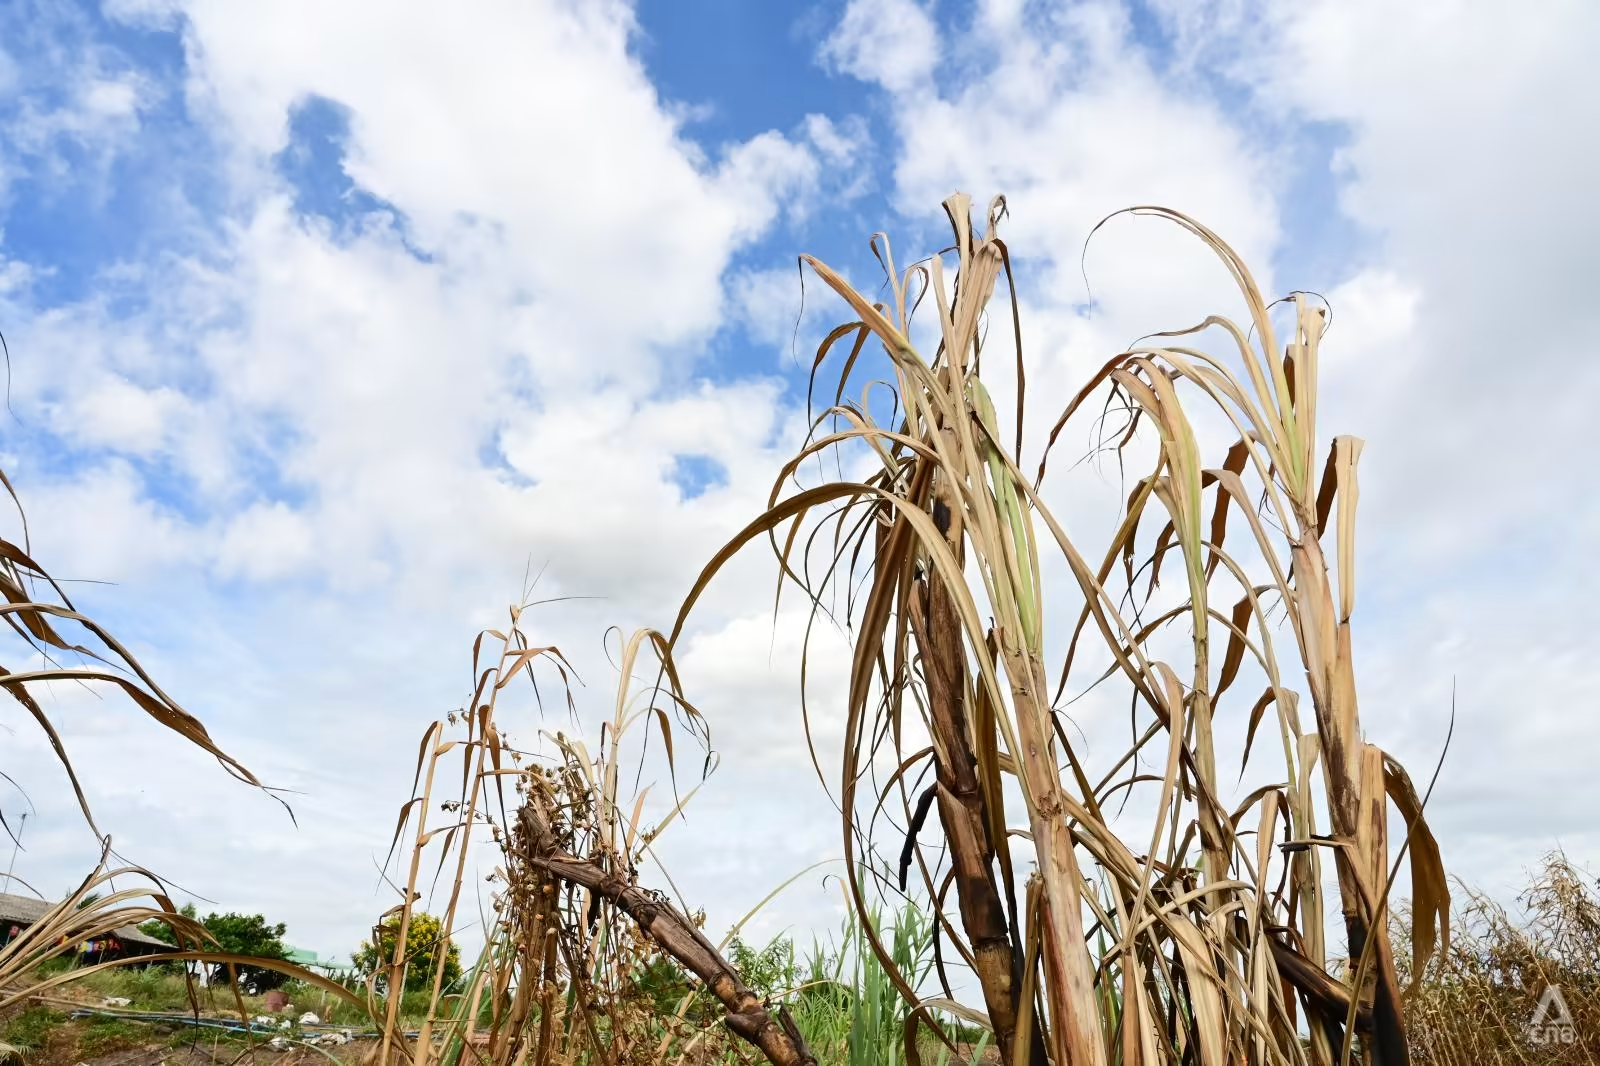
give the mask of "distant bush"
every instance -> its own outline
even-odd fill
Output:
[[[443,982],[445,989],[451,988],[461,979],[460,948],[448,939],[438,918],[423,912],[413,912],[407,929],[404,957],[406,968],[404,982],[407,992],[431,988],[441,946],[445,952]],[[352,956],[352,962],[361,973],[374,976],[382,987],[386,982],[398,935],[398,920],[392,917],[381,922],[377,929],[377,942],[364,941],[359,951]]]

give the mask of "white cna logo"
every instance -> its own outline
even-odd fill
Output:
[[[1531,1042],[1538,1045],[1575,1043],[1576,1035],[1572,1016],[1558,986],[1552,984],[1547,987],[1539,1001],[1528,1027],[1528,1034]]]

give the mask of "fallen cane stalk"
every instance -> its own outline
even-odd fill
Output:
[[[1268,942],[1280,975],[1297,989],[1327,1017],[1337,1020],[1341,1028],[1351,1005],[1350,989],[1334,979],[1325,970],[1274,937],[1269,937]],[[1356,1028],[1359,1033],[1370,1035],[1374,1029],[1373,1013],[1370,1007],[1358,1004],[1355,1012]]]
[[[693,922],[665,901],[655,898],[620,874],[606,871],[599,864],[561,852],[545,817],[531,801],[520,810],[521,829],[532,849],[529,861],[552,876],[583,887],[614,904],[678,962],[700,979],[726,1008],[728,1028],[761,1051],[776,1066],[817,1066],[817,1061],[785,1008],[780,1007],[776,1019]]]

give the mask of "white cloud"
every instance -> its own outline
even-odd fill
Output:
[[[1394,350],[1402,343],[1413,339],[1418,320],[1419,293],[1392,270],[1363,270],[1345,281],[1328,294],[1328,301],[1337,316],[1337,335],[1329,333],[1330,338],[1337,336],[1337,343],[1348,352],[1331,369],[1334,375],[1348,374],[1356,359],[1380,352],[1403,359],[1403,353]],[[1374,371],[1382,371],[1382,366],[1363,366]]]
[[[938,63],[941,43],[937,29],[928,12],[914,0],[888,0],[880,3],[850,3],[834,33],[823,44],[822,57],[839,70],[863,79],[877,81],[896,92],[921,87]]]
[[[20,71],[17,63],[6,50],[0,48],[0,94],[8,94],[14,90],[20,79]]]
[[[683,138],[627,48],[632,16],[623,5],[509,4],[472,16],[349,6],[251,11],[202,3],[184,10],[191,102],[227,151],[231,207],[198,255],[146,257],[121,284],[143,298],[129,310],[109,299],[35,311],[25,274],[9,294],[7,336],[20,356],[18,410],[43,413],[65,455],[15,468],[49,564],[70,575],[118,578],[124,587],[86,591],[87,604],[120,632],[149,635],[145,663],[266,781],[293,789],[300,830],[201,761],[156,781],[118,769],[163,746],[125,714],[75,720],[76,753],[93,797],[140,820],[109,824],[120,845],[195,892],[239,892],[237,870],[288,869],[316,854],[320,872],[247,892],[320,946],[349,946],[387,901],[352,898],[321,914],[308,901],[375,874],[423,722],[453,707],[469,635],[521,592],[525,566],[550,564],[537,594],[601,597],[553,608],[592,707],[605,708],[608,673],[599,638],[608,623],[666,625],[701,562],[759,505],[795,426],[772,381],[699,382],[688,352],[723,323],[729,260],[781,217],[803,218],[814,198],[853,179],[836,173],[858,147],[859,127],[822,116],[730,146],[714,159]],[[291,109],[313,94],[350,108],[349,174],[403,213],[418,258],[380,215],[348,230],[298,215],[271,158],[284,144]],[[762,566],[754,553],[708,596],[702,625],[725,626]],[[725,481],[688,502],[673,479],[675,455],[709,456]],[[37,839],[32,860],[42,870],[72,870],[88,844],[68,831]],[[53,795],[60,782],[35,766],[34,790]],[[186,840],[229,839],[199,853]]]
[[[266,581],[291,575],[305,566],[314,556],[314,546],[310,524],[305,517],[278,500],[269,505],[255,505],[232,518],[222,533],[218,547],[217,569],[224,578],[242,576],[253,581]]]
[[[0,194],[4,197],[13,178],[30,172],[48,176],[53,184],[83,183],[104,197],[110,166],[142,130],[142,114],[160,94],[148,78],[114,61],[112,51],[98,43],[84,13],[65,5],[52,5],[8,25],[8,48],[0,57]]]
[[[1132,39],[1127,14],[1108,4],[1087,4],[1049,12],[999,4],[984,6],[947,48],[954,53],[931,83],[914,85],[867,68],[858,71],[888,89],[902,149],[895,166],[895,202],[908,217],[931,218],[930,208],[958,188],[973,195],[980,210],[994,194],[1005,194],[1012,212],[1004,230],[1014,255],[1030,264],[1022,272],[1027,295],[1070,305],[1095,298],[1105,326],[1136,328],[1123,314],[1136,299],[1138,323],[1196,321],[1227,292],[1225,273],[1193,239],[1164,224],[1119,219],[1084,249],[1094,225],[1114,211],[1137,204],[1161,204],[1187,212],[1224,234],[1251,262],[1265,265],[1278,237],[1276,192],[1263,148],[1251,143],[1214,101],[1162,79]],[[845,24],[875,4],[852,4]],[[1108,344],[1125,344],[1133,336],[1119,336]],[[1092,286],[1086,291],[1080,263]]]
[[[76,86],[73,95],[63,107],[52,109],[24,108],[21,120],[13,128],[17,146],[27,151],[43,153],[51,150],[60,139],[70,139],[85,147],[95,148],[115,138],[127,138],[138,131],[141,105],[150,92],[142,79],[132,75],[92,77]]]
[[[478,8],[469,17],[420,4],[388,8],[381,19],[361,4],[292,4],[242,11],[234,5],[200,2],[187,7],[197,52],[204,60],[190,92],[216,109],[244,152],[259,157],[283,147],[288,109],[312,93],[351,108],[354,133],[347,168],[356,182],[406,212],[421,248],[443,250],[455,264],[468,253],[507,289],[533,301],[528,325],[540,338],[536,369],[540,381],[593,381],[614,374],[648,386],[655,367],[644,350],[699,338],[719,321],[719,276],[732,250],[770,223],[780,201],[799,199],[815,176],[816,163],[807,145],[772,132],[733,147],[724,160],[706,160],[681,134],[627,48],[633,13],[623,5],[501,3]],[[838,139],[824,125],[814,130],[832,153]],[[300,31],[312,20],[321,28],[311,39]]]
[[[802,365],[809,365],[811,353],[796,349],[803,326],[813,325],[834,312],[827,296],[819,297],[817,284],[803,280],[797,263],[786,267],[741,270],[730,277],[728,286],[732,313],[756,341],[780,351],[779,365],[794,366],[797,358]]]
[[[808,639],[806,611],[791,603],[775,618],[770,614],[735,618],[722,627],[693,636],[678,659],[686,684],[710,694],[700,705],[713,726],[713,736],[731,771],[753,777],[775,765],[811,770],[811,759],[803,743],[800,687],[802,654],[805,662],[806,692],[813,740],[828,772],[834,769],[843,735],[850,650],[842,634],[824,617],[817,618]],[[786,590],[791,600],[799,598],[792,587]]]
[[[53,420],[65,437],[74,437],[89,447],[105,447],[133,455],[148,455],[161,449],[166,442],[171,424],[188,413],[186,399],[175,390],[164,386],[143,390],[112,371],[81,393],[68,395],[65,409],[57,412]]]
[[[193,531],[177,516],[149,498],[144,478],[126,461],[114,459],[66,478],[43,481],[27,466],[6,472],[26,487],[22,492],[30,539],[36,548],[38,561],[59,578],[119,582],[153,578],[162,568],[190,558],[197,541]],[[72,589],[74,598],[90,593]]]

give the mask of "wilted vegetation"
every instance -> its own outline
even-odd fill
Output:
[[[1416,1063],[1545,1064],[1592,1063],[1600,1059],[1600,901],[1593,876],[1582,873],[1560,852],[1546,856],[1543,866],[1517,900],[1520,916],[1479,892],[1465,891],[1454,921],[1449,947],[1432,960],[1408,1005]],[[1395,925],[1400,938],[1407,936],[1409,927],[1402,917]]]
[[[1405,1062],[1408,1044],[1385,908],[1393,858],[1386,832],[1391,797],[1409,829],[1418,968],[1446,930],[1447,887],[1419,797],[1403,767],[1362,736],[1352,651],[1358,440],[1318,434],[1317,371],[1326,313],[1304,294],[1273,306],[1223,240],[1183,215],[1153,207],[1133,210],[1184,228],[1215,252],[1248,309],[1245,326],[1217,316],[1109,358],[1065,405],[1049,439],[1098,410],[1103,444],[1142,466],[1110,543],[1082,549],[1042,498],[1048,448],[1030,477],[1022,469],[1023,349],[1018,325],[1014,353],[998,356],[982,347],[987,305],[1011,258],[996,229],[1005,205],[996,200],[984,231],[974,231],[966,197],[949,200],[955,280],[940,255],[898,274],[886,238],[876,242],[891,297],[878,305],[821,262],[806,261],[855,313],[822,344],[815,374],[837,367],[815,435],[774,484],[771,506],[711,563],[683,611],[736,549],[770,538],[794,584],[850,627],[855,650],[839,786],[855,910],[867,914],[876,885],[855,872],[901,847],[877,837],[937,811],[945,852],[931,856],[913,831],[906,859],[941,914],[941,931],[982,988],[965,1015],[986,1018],[1007,1061],[1331,1062],[1359,1052],[1382,1062]],[[1093,766],[1074,749],[1058,698],[1120,681],[1135,715],[1134,743],[1120,756]],[[1224,765],[1243,760],[1261,722],[1277,737],[1278,779],[1229,809]],[[880,346],[892,369],[894,410],[844,398],[862,378],[866,345]],[[876,472],[805,487],[796,478],[810,460],[837,452],[848,470],[867,450]],[[1325,945],[1323,862],[1337,871],[1345,951]],[[1011,359],[1018,415],[1004,426],[982,375]],[[1249,717],[1246,752],[1218,751],[1216,723],[1227,713]],[[931,357],[912,342],[912,312],[928,302],[937,318]],[[1153,813],[1141,836],[1120,827],[1110,812],[1137,798]],[[1200,415],[1233,430],[1209,458]],[[890,770],[884,787],[864,792],[863,776],[880,764]],[[1046,643],[1047,601],[1068,638]],[[1354,960],[1345,981],[1327,975],[1333,954]],[[1045,599],[1048,554],[1066,576]],[[1162,570],[1179,575],[1179,592],[1156,596]],[[1022,868],[1012,841],[1031,843],[1035,870]],[[1236,695],[1247,662],[1262,687]],[[1194,346],[1209,336],[1223,340],[1222,356]]]
[[[124,646],[100,625],[78,612],[58,582],[32,557],[26,519],[9,478],[0,470],[0,482],[16,506],[22,532],[20,545],[0,537],[0,614],[9,628],[40,666],[33,669],[13,669],[0,665],[0,688],[17,701],[46,736],[70,783],[86,822],[103,839],[58,730],[33,693],[38,686],[58,681],[119,690],[149,717],[215,757],[233,776],[258,787],[260,783],[242,764],[215,745],[204,725],[165,693]],[[0,826],[9,837],[13,829],[0,810]]]
[[[1530,896],[1530,932],[1475,895],[1451,941],[1451,897],[1418,787],[1359,716],[1353,646],[1359,442],[1318,426],[1318,366],[1327,312],[1305,293],[1270,303],[1229,245],[1190,218],[1158,207],[1132,210],[1184,229],[1217,256],[1246,309],[1241,323],[1217,315],[1109,357],[1061,407],[1043,450],[1024,462],[1024,341],[998,199],[977,229],[964,195],[946,201],[953,246],[900,273],[885,237],[874,238],[889,294],[878,303],[820,261],[804,260],[853,316],[826,336],[813,362],[813,394],[831,397],[756,516],[704,567],[670,632],[640,631],[622,645],[615,707],[594,744],[554,731],[523,749],[502,732],[502,695],[545,670],[562,690],[569,670],[560,652],[524,635],[521,610],[473,646],[475,689],[464,709],[427,730],[395,838],[400,904],[382,917],[365,954],[370,978],[358,990],[322,983],[371,1020],[375,1064],[733,1063],[759,1054],[775,1064],[998,1060],[1010,1064],[1171,1064],[1522,1061],[1517,1016],[1535,982],[1559,980],[1580,1026],[1593,1025],[1596,911],[1585,885],[1558,863]],[[852,640],[846,735],[831,784],[839,805],[851,923],[842,942],[797,960],[792,946],[760,951],[708,934],[691,903],[642,887],[637,871],[698,789],[678,774],[709,738],[672,657],[700,597],[732,557],[756,541],[777,553],[785,591]],[[1104,543],[1075,540],[1076,516],[1051,509],[1050,450],[1072,430],[1136,472]],[[116,681],[139,705],[252,781],[103,634],[69,610],[39,605],[6,587],[14,626],[40,650],[70,648],[43,622],[64,617],[90,628],[138,682]],[[1132,740],[1108,759],[1073,744],[1072,705],[1091,696],[1128,707]],[[191,959],[204,955],[205,929],[176,912],[157,886],[146,914],[115,893],[115,924],[160,917]],[[462,971],[447,943],[479,913],[473,878],[493,866],[494,895],[480,956]],[[622,788],[649,743],[664,761],[673,801],[664,811]],[[1008,350],[986,350],[990,300],[1002,279],[1012,291]],[[0,959],[17,1001],[23,973],[50,953],[43,943]],[[1462,1042],[1462,1016],[1507,1019],[1487,1042]],[[1408,860],[1411,900],[1403,922],[1390,908],[1391,883]],[[17,590],[43,573],[15,548],[5,564]],[[37,671],[0,679],[52,734],[24,687]],[[1236,777],[1254,765],[1265,782],[1231,803]],[[1004,417],[990,390],[1016,401]]]

